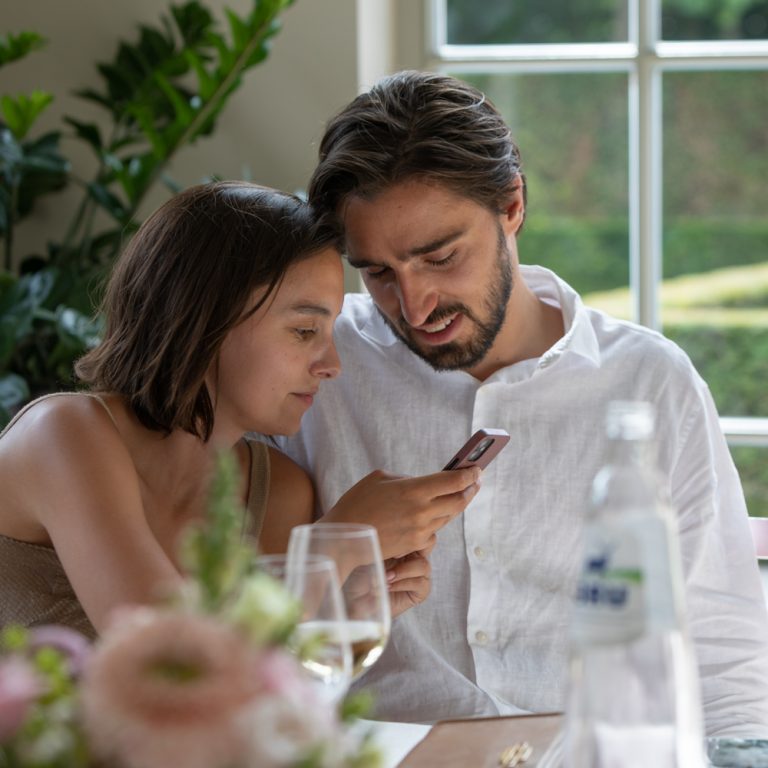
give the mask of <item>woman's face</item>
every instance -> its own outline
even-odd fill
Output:
[[[230,331],[221,348],[214,392],[216,426],[227,425],[240,433],[251,430],[267,434],[291,434],[298,431],[302,417],[311,405],[321,383],[338,375],[341,366],[333,341],[333,325],[343,302],[343,270],[340,256],[334,248],[327,248],[290,266],[279,287],[255,313]],[[264,295],[264,288],[254,295],[254,303]]]

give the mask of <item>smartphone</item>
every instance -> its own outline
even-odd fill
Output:
[[[476,431],[448,463],[443,470],[453,470],[473,466],[477,466],[483,469],[489,464],[509,441],[510,435],[505,430],[497,429],[481,429]]]

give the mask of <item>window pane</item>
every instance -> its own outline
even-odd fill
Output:
[[[447,0],[447,43],[461,45],[575,43],[628,41],[627,0],[516,0]]]
[[[740,446],[730,446],[730,451],[739,472],[746,499],[748,511],[751,516],[768,517],[768,449],[762,447]]]
[[[768,71],[668,72],[664,78],[664,282],[661,295],[664,332],[684,346],[711,389],[722,416],[768,416],[768,280],[768,129]]]
[[[768,4],[763,0],[721,0],[717,2],[692,2],[688,0],[662,0],[662,37],[670,41],[693,40],[727,40],[760,39],[768,38]]]
[[[565,74],[485,75],[455,73],[484,91],[504,115],[521,150],[528,189],[528,216],[518,243],[521,262],[549,267],[583,294],[596,291],[607,292],[591,303],[607,302],[611,309],[626,316],[630,314],[628,251],[628,168],[627,77],[623,74]]]

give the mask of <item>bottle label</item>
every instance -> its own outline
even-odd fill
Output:
[[[574,614],[572,625],[575,643],[580,644],[608,644],[628,642],[643,635],[646,628],[645,574],[642,565],[642,553],[638,541],[626,531],[613,530],[602,527],[588,527],[585,533],[583,567],[577,590]]]
[[[578,644],[607,644],[628,642],[648,633],[673,629],[677,624],[676,607],[676,586],[672,572],[669,533],[666,523],[659,517],[631,514],[612,524],[588,524],[585,530],[583,568],[578,584],[572,625],[574,641]]]

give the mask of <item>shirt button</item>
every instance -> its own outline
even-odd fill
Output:
[[[473,550],[473,552],[475,556],[478,560],[482,560],[485,559],[485,554],[486,556],[485,550],[481,547],[480,546],[476,546]]]
[[[477,631],[475,634],[475,639],[479,644],[484,645],[488,642],[488,637],[486,633],[482,631]]]

